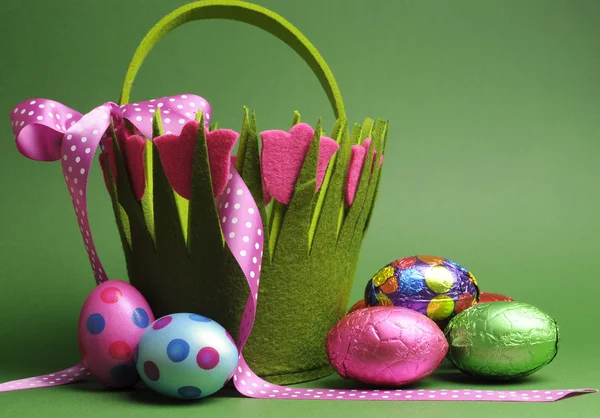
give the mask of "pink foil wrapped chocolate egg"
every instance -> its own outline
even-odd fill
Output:
[[[139,379],[134,360],[134,354],[141,336],[150,323],[154,322],[154,317],[148,303],[138,290],[126,282],[115,280],[109,280],[97,286],[86,299],[80,314],[78,329],[79,348],[83,363],[95,378],[108,386],[118,388],[131,386],[136,383]]]
[[[443,361],[448,349],[448,344],[444,335],[436,323],[427,317],[411,309],[400,307],[389,307],[385,306],[357,310],[342,318],[329,332],[326,343],[326,348],[329,361],[334,369],[343,377],[369,384],[392,386],[406,385],[426,377],[435,371]]]

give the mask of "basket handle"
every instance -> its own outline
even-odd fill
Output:
[[[174,29],[190,21],[210,19],[226,19],[244,22],[267,31],[287,44],[302,57],[312,70],[319,80],[328,97],[336,117],[345,121],[346,117],[342,96],[336,81],[329,67],[317,50],[300,31],[282,17],[267,9],[247,2],[235,0],[206,0],[192,3],[179,8],[169,14],[162,19],[150,30],[136,50],[127,72],[119,101],[120,105],[128,103],[132,86],[136,75],[146,57],[156,43]]]

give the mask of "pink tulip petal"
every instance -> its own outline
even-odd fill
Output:
[[[289,204],[293,195],[296,182],[314,136],[314,130],[307,123],[300,123],[291,128],[289,132],[274,130],[262,132],[261,136],[263,144],[261,162],[265,203],[269,202],[271,197],[282,203]],[[329,162],[333,155],[339,147],[336,141],[325,137],[321,137],[319,152],[319,159],[317,171],[317,191],[321,185]]]
[[[319,158],[317,170],[317,192],[321,186],[329,163],[334,154],[336,153],[339,148],[339,144],[334,140],[330,138],[326,137],[321,137],[320,139]]]
[[[159,152],[161,163],[170,185],[179,195],[189,200],[191,195],[191,186],[194,151],[197,134],[198,123],[193,121],[187,123],[183,128],[180,135],[167,134],[154,138],[153,142],[156,146]]]
[[[351,155],[349,165],[348,175],[346,185],[346,201],[348,205],[352,205],[356,194],[363,168],[366,156],[370,151],[370,146],[372,141],[371,137],[364,140],[363,145],[353,145],[351,148]],[[375,160],[375,152],[372,159]]]
[[[146,145],[146,139],[138,135],[134,135],[127,137],[122,145],[122,149],[124,154],[125,159],[135,198],[139,201],[141,200],[145,192],[146,183],[145,172],[144,156]]]
[[[207,143],[210,167],[214,196],[218,196],[222,194],[227,184],[231,165],[231,153],[239,136],[236,131],[225,129],[219,129],[207,133]]]
[[[159,150],[162,164],[170,184],[177,193],[189,200],[191,196],[192,172],[195,145],[199,123],[195,120],[186,124],[179,136],[168,134],[155,138],[154,142]],[[222,194],[227,182],[231,163],[230,155],[239,135],[234,131],[224,129],[207,132],[207,144],[214,196]]]

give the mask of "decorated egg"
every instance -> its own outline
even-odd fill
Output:
[[[559,330],[555,320],[534,306],[519,302],[500,302],[479,304],[459,314],[451,320],[445,331],[449,346],[448,357],[457,368],[466,373],[474,376],[499,379],[511,379],[529,375],[551,362],[558,352]]]
[[[208,396],[222,388],[231,376],[238,362],[238,353],[236,345],[232,338],[222,326],[208,318],[200,315],[188,313],[179,313],[162,317],[154,322],[144,333],[140,339],[136,361],[137,369],[144,382],[152,389],[166,396],[183,399],[196,399]]]
[[[480,291],[480,296],[479,303],[499,302],[500,301],[513,301],[515,300],[507,296],[497,293],[490,292],[486,292],[482,291],[481,293]]]
[[[87,298],[81,310],[78,327],[78,341],[83,363],[94,377],[108,386],[115,387],[126,387],[135,384],[139,379],[133,358],[139,339],[154,317],[148,304],[143,296],[132,286],[126,282],[115,280],[109,280],[97,286]]]
[[[378,271],[367,284],[365,291],[365,303],[370,306],[397,306],[409,308],[422,314],[437,322],[442,329],[453,316],[477,303],[479,296],[479,290],[476,279],[471,272],[451,260],[440,257],[427,255],[420,255],[399,259],[387,265]]]
[[[447,352],[448,345],[443,333],[432,320],[410,309],[399,307],[374,307],[367,309],[359,309],[342,318],[329,332],[326,342],[326,350],[329,361],[338,374],[345,378],[356,380],[367,384],[400,386],[411,383],[430,375],[442,362]]]
[[[362,309],[367,307],[366,303],[363,298],[352,305],[350,309],[348,310],[347,314],[349,314],[359,309]]]

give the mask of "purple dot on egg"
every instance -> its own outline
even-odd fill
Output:
[[[147,312],[142,308],[138,308],[136,309],[135,309],[132,315],[132,320],[137,327],[141,328],[146,328],[149,324],[149,317]]]
[[[202,392],[200,389],[194,386],[186,386],[178,388],[178,393],[181,397],[190,399],[195,398],[197,398],[201,396]]]
[[[157,365],[154,362],[150,361],[146,361],[143,366],[144,372],[149,379],[153,381],[155,381],[159,380],[160,376],[160,372]]]
[[[158,330],[162,329],[172,322],[172,317],[170,316],[165,316],[155,321],[152,327],[154,330]]]
[[[195,314],[190,314],[189,318],[194,321],[199,322],[211,322],[213,321],[209,318],[205,317],[201,315]]]
[[[197,353],[196,360],[199,367],[205,370],[210,370],[217,366],[220,360],[220,356],[217,350],[211,347],[204,347]]]
[[[92,334],[96,335],[101,333],[104,329],[106,324],[105,325],[105,320],[103,316],[99,313],[94,313],[89,316],[86,322],[86,326],[88,331]]]

